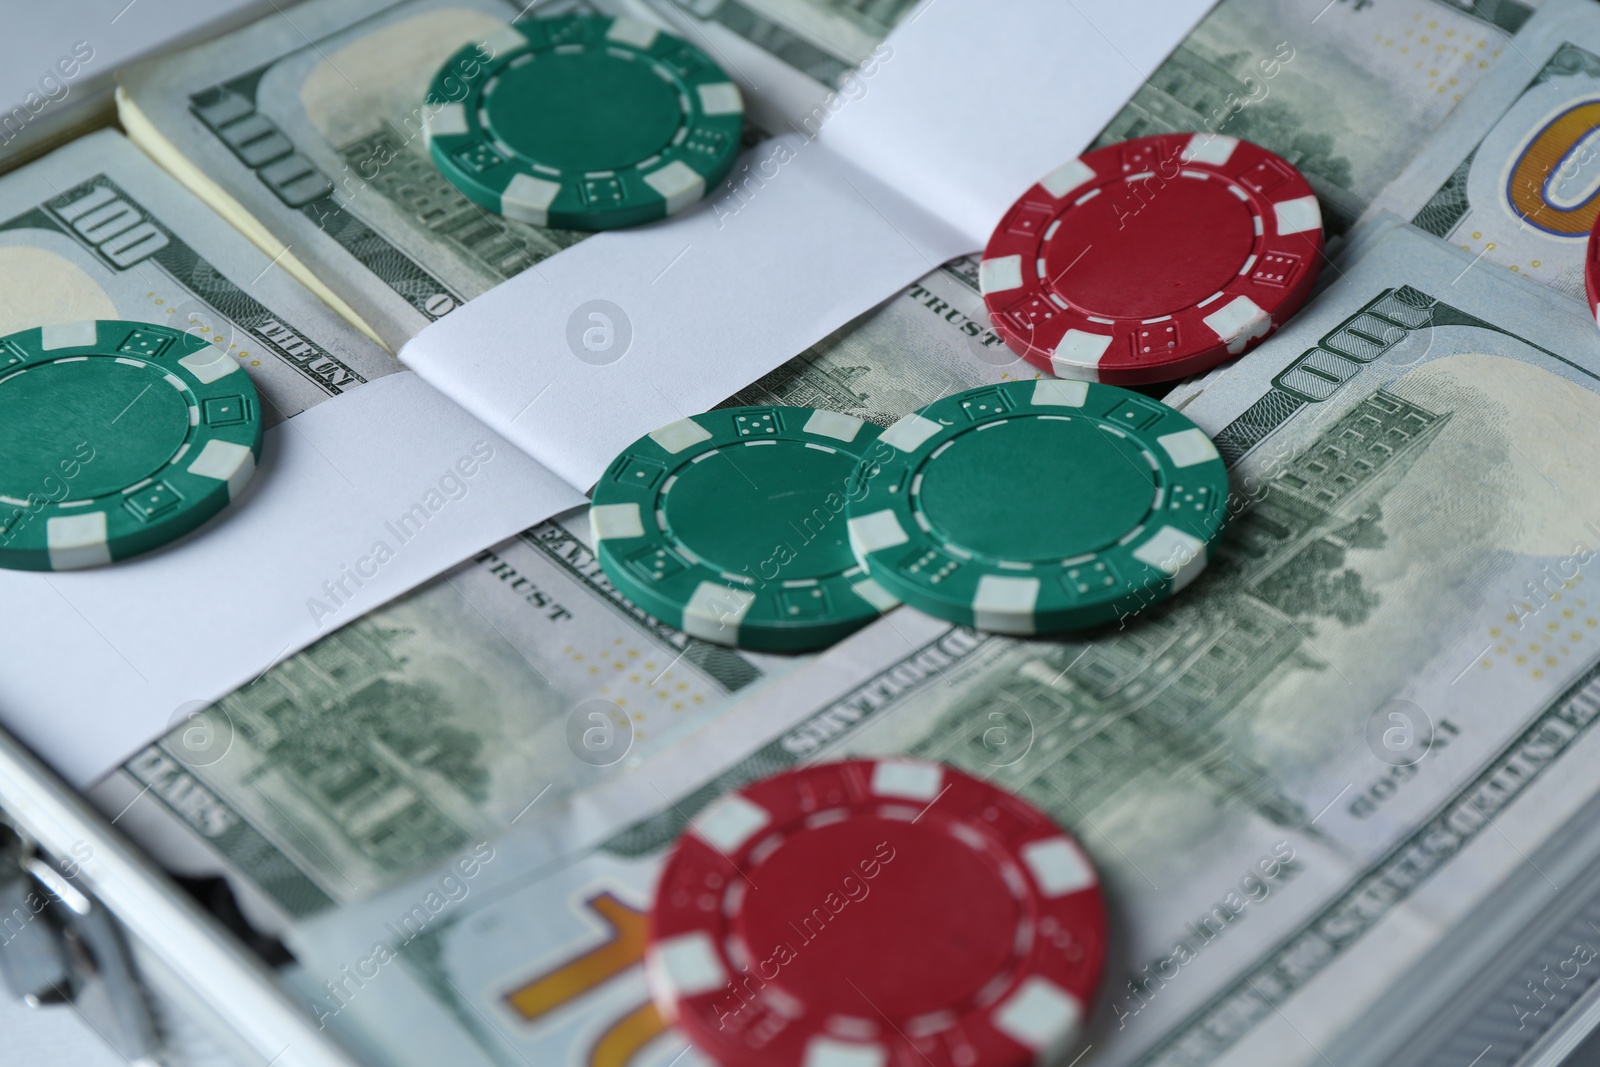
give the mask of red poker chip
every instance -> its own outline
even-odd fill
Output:
[[[1597,242],[1597,234],[1600,234],[1600,217],[1596,222],[1590,233],[1587,243],[1584,270],[1585,290],[1592,315],[1600,325],[1600,242]]]
[[[1078,844],[1039,810],[1010,793],[938,763],[886,758],[815,765],[759,781],[712,803],[692,822],[663,868],[652,916],[645,968],[655,1003],[702,1051],[724,1067],[1011,1067],[1052,1061],[1075,1045],[1100,976],[1106,945],[1106,917],[1096,872]]]
[[[1065,164],[1033,186],[1004,215],[989,241],[980,269],[981,288],[994,327],[1011,348],[1039,368],[1063,377],[1126,385],[1165,382],[1203,371],[1247,351],[1293,314],[1308,297],[1320,267],[1323,238],[1320,207],[1312,189],[1293,164],[1258,146],[1232,137],[1203,133],[1148,136],[1104,147]]]

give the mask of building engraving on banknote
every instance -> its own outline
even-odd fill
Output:
[[[669,736],[673,717],[713,708],[766,677],[770,664],[667,628],[622,599],[601,572],[592,550],[562,525],[552,521],[480,554],[456,574],[469,593],[445,579],[339,628],[185,723],[125,764],[124,770],[288,915],[297,919],[382,887],[516,819],[535,797],[551,805],[592,777],[589,768],[560,747],[550,724],[589,699],[626,714],[634,736]],[[187,735],[195,727],[224,735],[229,745],[196,747]],[[487,683],[499,698],[464,680],[485,670],[484,664],[502,664]],[[636,681],[607,682],[626,666]],[[459,650],[439,647],[445,634]]]

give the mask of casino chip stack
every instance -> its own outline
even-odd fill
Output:
[[[733,165],[742,134],[743,104],[739,90],[706,54],[682,39],[633,19],[569,15],[526,19],[454,54],[435,76],[426,98],[431,114],[424,127],[430,154],[442,173],[469,199],[506,217],[539,226],[592,230],[631,226],[672,215],[696,203],[721,182]]]
[[[1094,383],[1044,379],[974,389],[937,401],[883,431],[871,478],[847,503],[851,546],[873,579],[892,595],[933,616],[985,630],[1021,635],[1080,629],[1126,617],[1179,591],[1199,574],[1225,523],[1228,475],[1214,443],[1183,414],[1134,392]]]
[[[1107,922],[1096,872],[1078,845],[1042,812],[1007,792],[945,766],[900,758],[819,764],[766,779],[712,802],[692,821],[663,868],[651,917],[645,972],[658,1009],[722,1067],[1010,1067],[1054,1062],[1076,1044],[1102,971]]]
[[[64,570],[100,565],[150,551],[194,530],[238,496],[255,471],[262,441],[261,406],[254,384],[225,349],[164,326],[124,321],[85,321],[28,330],[0,338],[0,567],[29,570]]]
[[[1004,215],[988,243],[980,269],[980,284],[995,329],[1015,351],[1040,368],[1060,377],[1122,385],[1166,382],[1204,371],[1251,348],[1295,312],[1308,297],[1319,269],[1323,242],[1321,211],[1309,184],[1289,162],[1251,143],[1215,134],[1149,136],[1097,149],[1058,168],[1026,192]]]
[[[595,488],[590,515],[599,560],[606,574],[627,597],[659,620],[710,642],[768,651],[798,651],[822,647],[844,637],[898,603],[855,562],[848,544],[845,513],[848,497],[861,491],[862,457],[879,435],[879,427],[848,415],[799,407],[726,408],[669,424],[639,439],[614,460]]]

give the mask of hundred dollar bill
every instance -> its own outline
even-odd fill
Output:
[[[99,318],[159,322],[193,333],[227,350],[249,374],[264,401],[264,416],[270,426],[372,379],[402,369],[393,358],[352,329],[115,131],[105,130],[86,137],[0,180],[0,335],[42,325]]]
[[[424,144],[425,96],[434,73],[459,49],[475,43],[486,60],[497,49],[495,34],[528,8],[508,0],[311,0],[198,47],[135,67],[121,77],[118,114],[132,139],[301,280],[396,351],[421,328],[487,289],[584,238],[581,233],[532,226],[484,211],[462,196],[435,167]],[[539,4],[539,16],[594,9],[576,0]]]
[[[980,635],[901,608],[553,819],[537,817],[494,843],[492,863],[462,860],[291,932],[309,1011],[391,1062],[651,1066],[703,1064],[650,1005],[640,963],[646,916],[663,857],[690,819],[730,788],[801,763],[843,757],[909,755],[945,761],[1003,785],[1050,812],[1093,853],[1116,917],[1104,985],[1082,1034],[1096,1065],[1313,1064],[1381,998],[1403,999],[1411,968],[1467,931],[1460,923],[1598,791],[1591,771],[1600,748],[1600,600],[1593,575],[1600,552],[1600,462],[1568,429],[1600,418],[1600,376],[1587,315],[1539,287],[1499,272],[1463,271],[1470,258],[1406,227],[1389,232],[1291,324],[1189,404],[1186,413],[1213,436],[1232,473],[1234,517],[1206,572],[1179,597],[1097,632],[1034,642]],[[876,895],[825,912],[789,949],[803,953],[814,938],[870,938],[874,909],[898,906]],[[728,975],[728,1015],[757,1028],[780,1000],[770,965],[760,979]]]
[[[734,698],[793,669],[805,659],[738,652],[695,640],[646,616],[620,595],[597,566],[586,513],[544,524],[484,553],[448,576],[335,632],[210,708],[184,717],[168,735],[129,760],[93,794],[121,825],[176,869],[226,871],[243,894],[263,903],[262,921],[275,926],[378,892],[466,843],[498,832],[623,772],[685,732],[711,726]],[[1038,374],[984,324],[974,260],[954,261],[741,392],[730,403],[821,406],[885,424],[951,391]]]
[[[1380,3],[1329,3],[1323,0],[1222,0],[1148,80],[1100,135],[1097,145],[1160,132],[1206,130],[1248,139],[1284,156],[1305,174],[1318,195],[1329,236],[1342,235],[1416,151],[1416,145],[1452,111],[1475,82],[1506,56],[1509,40],[1521,30],[1539,4],[1493,0],[1384,0]]]
[[[1462,247],[1484,263],[1536,279],[1555,290],[1578,298],[1584,297],[1583,261],[1589,233],[1600,214],[1600,155],[1595,148],[1600,127],[1600,8],[1581,0],[1561,0],[1546,7],[1518,38],[1517,45],[1427,142],[1371,210],[1392,210],[1414,225]]]

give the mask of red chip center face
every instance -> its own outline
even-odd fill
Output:
[[[780,966],[774,984],[805,1004],[807,1013],[852,1016],[880,1022],[885,1015],[900,1029],[919,1016],[941,1011],[967,1012],[982,986],[1018,965],[1017,928],[1024,916],[1021,902],[1008,891],[995,858],[958,840],[936,813],[928,812],[916,822],[858,815],[846,821],[791,833],[776,850],[747,872],[757,889],[747,891],[732,930],[757,960],[782,960],[786,945],[794,957]]]
[[[1255,220],[1249,208],[1218,177],[1180,177],[1153,183],[1149,179],[1108,183],[1097,196],[1068,208],[1059,217],[1060,229],[1045,248],[1046,287],[1086,314],[1110,318],[1141,319],[1167,315],[1192,306],[1224,288],[1237,275],[1255,249]]]

